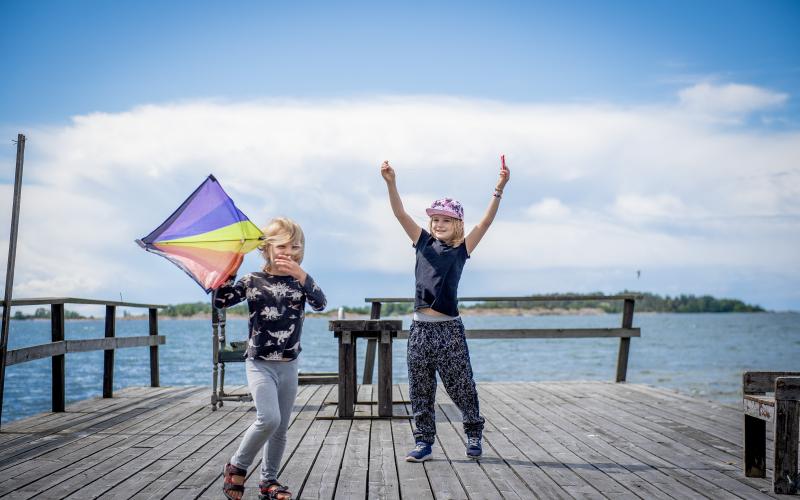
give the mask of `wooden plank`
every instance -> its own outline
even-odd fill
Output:
[[[67,353],[82,352],[125,348],[153,346],[166,344],[166,337],[162,335],[152,336],[121,337],[94,339],[72,340],[64,340],[16,349],[8,351],[6,358],[8,365],[18,364],[42,358],[62,356]]]
[[[103,385],[102,394],[105,399],[113,397],[114,360],[114,349],[109,349],[104,351]],[[105,316],[105,329],[104,333],[106,338],[115,338],[116,310],[115,306],[107,305]]]
[[[220,419],[218,429],[209,429],[208,434],[212,436],[210,440],[195,450],[178,448],[161,458],[176,462],[172,466],[138,492],[131,498],[162,498],[180,486],[221,449],[229,443],[229,439],[216,439],[229,426],[225,419]],[[327,391],[321,391],[318,386],[299,395],[291,416],[292,421],[287,432],[287,441],[283,459],[284,464],[302,438],[311,420],[306,409],[314,410],[319,408]],[[256,488],[259,477],[260,461],[256,462],[251,469],[251,482],[250,487]],[[238,445],[241,440],[241,434],[252,422],[253,412],[248,411],[243,413],[246,427],[242,427],[235,441]],[[227,462],[227,458],[222,458],[216,463],[218,471]],[[282,481],[292,489],[299,486],[287,481],[282,477]],[[185,495],[187,488],[180,488]],[[221,479],[217,484],[221,490]],[[311,398],[304,401],[310,394]]]
[[[392,369],[392,332],[381,332],[381,336],[379,340],[379,362],[377,395],[378,401],[378,415],[384,417],[391,417],[393,412],[392,397],[393,390]]]
[[[188,453],[209,441],[214,433],[204,435],[202,431],[226,417],[226,412],[213,412],[195,407],[194,413],[175,424],[177,432],[171,435],[163,434],[153,435],[139,444],[147,449],[121,467],[98,478],[65,498],[101,497],[106,498],[129,497],[142,489],[162,474],[164,470],[174,464],[174,456],[170,456],[171,451],[180,454]]]
[[[775,382],[778,377],[800,377],[800,372],[775,371],[771,372],[761,371],[748,371],[743,373],[743,394],[766,393],[775,391]]]
[[[621,338],[618,353],[617,366],[615,380],[617,382],[624,382],[626,379],[628,360],[630,347],[630,338]],[[625,299],[624,301],[622,319],[622,329],[628,329],[632,328],[635,301],[631,299]]]
[[[493,411],[488,410],[488,405],[484,405],[483,415],[487,418],[483,434],[486,442],[491,444],[491,448],[496,451],[498,458],[482,459],[481,463],[489,475],[500,478],[498,487],[502,493],[505,489],[502,485],[506,480],[499,476],[497,469],[501,466],[500,461],[514,472],[536,496],[549,499],[569,499],[573,498],[552,479],[535,463],[526,456],[511,440],[516,440],[518,430],[510,426],[505,419],[495,418]],[[503,427],[495,427],[496,423]],[[534,497],[532,492],[528,498]],[[509,437],[504,433],[508,431]]]
[[[476,302],[480,301],[487,302],[495,301],[522,302],[542,302],[565,301],[593,301],[622,300],[629,299],[636,300],[641,298],[641,295],[631,294],[619,294],[616,295],[547,295],[486,297],[459,297],[459,302]],[[394,303],[413,303],[415,298],[365,298],[365,302]]]
[[[525,405],[532,413],[540,418],[551,421],[557,427],[584,445],[588,453],[587,458],[597,467],[614,478],[635,494],[644,498],[706,498],[699,493],[685,486],[656,468],[653,464],[639,459],[633,454],[628,453],[628,447],[619,447],[617,443],[625,442],[623,436],[613,436],[596,426],[592,418],[593,414],[586,414],[582,408],[571,405],[565,405],[555,412],[551,404]]]
[[[454,403],[439,404],[442,411],[450,425],[446,425],[442,421],[440,440],[443,445],[443,449],[448,455],[466,490],[471,498],[505,498],[518,499],[531,498],[533,493],[508,465],[496,453],[488,439],[483,439],[483,454],[479,461],[465,456],[466,446],[466,437],[463,433],[462,415]]]
[[[571,437],[559,432],[556,426],[548,420],[542,419],[533,419],[527,405],[518,405],[514,408],[508,408],[517,415],[517,419],[528,422],[536,428],[536,440],[557,462],[571,470],[603,495],[614,498],[638,498],[612,476],[599,468],[592,462],[591,457],[585,458],[589,453],[581,443]],[[506,397],[519,397],[510,395],[506,392]],[[500,392],[504,392],[501,388]]]
[[[369,461],[369,444],[372,421],[368,420],[355,420],[352,425],[348,436],[340,469],[334,499],[362,499],[366,498]]]
[[[349,417],[353,415],[355,399],[356,369],[356,339],[352,337],[349,331],[343,331],[338,339],[339,369],[338,400],[338,415],[342,417]]]
[[[140,415],[147,412],[139,400],[127,401],[105,400],[112,404],[113,410],[79,413],[75,415],[61,414],[62,418],[49,421],[44,428],[35,428],[38,434],[36,440],[24,442],[21,448],[4,449],[0,454],[0,467],[8,463],[38,456],[51,450],[73,441],[79,438],[78,432],[94,432],[106,430],[119,429],[119,425],[127,426]],[[162,394],[160,398],[161,403],[168,404],[184,392],[195,392],[198,388],[184,388]]]
[[[552,491],[550,480],[570,496],[577,498],[601,498],[600,492],[548,449],[544,443],[548,438],[546,433],[539,429],[535,420],[526,418],[515,410],[517,401],[503,392],[498,390],[498,386],[493,384],[481,384],[481,398],[488,401],[490,405],[484,405],[482,411],[494,424],[505,428],[504,434],[509,440],[513,440],[514,444],[532,465],[540,469],[544,475],[538,474],[530,479]]]
[[[672,420],[664,407],[650,408],[643,402],[637,402],[626,399],[622,394],[637,394],[622,388],[618,390],[610,384],[606,385],[598,385],[592,388],[603,398],[597,398],[591,403],[600,415],[609,420],[617,420],[631,431],[641,436],[640,445],[652,453],[688,470],[712,467],[719,469],[736,469],[740,460],[736,449],[731,444],[721,440],[712,435],[688,425],[679,418]],[[541,390],[551,391],[558,387],[558,383]]]
[[[483,458],[476,462],[465,457],[459,410],[441,392],[436,407],[440,430],[433,460],[420,464],[404,462],[405,453],[414,446],[409,420],[315,420],[315,416],[333,415],[337,406],[322,403],[336,397],[332,386],[303,386],[298,393],[280,475],[298,498],[326,498],[356,496],[360,498],[568,498],[635,497],[650,498],[771,498],[771,467],[767,479],[743,477],[741,457],[742,411],[642,386],[596,382],[551,382],[543,383],[480,383],[481,410],[486,420]],[[112,399],[97,399],[70,405],[67,412],[29,419],[13,433],[0,432],[0,457],[7,457],[0,480],[0,495],[16,498],[39,497],[106,498],[220,498],[221,468],[235,450],[253,415],[252,404],[230,404],[213,413],[207,406],[207,388],[140,388],[122,390]],[[357,414],[370,415],[378,411],[374,386],[358,387]],[[247,500],[257,497],[258,463],[247,479]],[[404,386],[394,386],[393,400],[402,401]],[[410,411],[405,404],[396,404],[392,410],[400,415]]]
[[[669,479],[665,481],[661,478],[653,478],[653,482],[669,482],[669,490],[670,494],[679,498],[684,497],[690,498],[698,496],[705,497],[704,493],[715,492],[719,498],[734,497],[730,495],[724,495],[718,486],[682,468],[680,461],[676,464],[664,460],[657,450],[650,451],[648,444],[650,440],[638,434],[632,432],[627,428],[617,424],[617,422],[627,422],[632,419],[625,417],[618,420],[612,417],[608,420],[599,419],[595,404],[582,398],[583,404],[576,407],[571,407],[568,414],[577,416],[592,433],[603,437],[610,443],[619,448],[634,459],[654,469],[652,473],[646,470],[639,472],[645,477],[655,474],[662,474]],[[624,386],[615,386],[617,390]]]
[[[337,480],[345,451],[350,429],[355,421],[349,420],[333,420],[312,467],[302,488],[302,498],[315,499],[329,499],[333,498],[337,488]]]
[[[468,329],[464,331],[467,339],[556,339],[579,338],[614,338],[641,337],[641,332],[639,328],[578,328],[574,329]],[[409,330],[398,330],[396,339],[408,339]]]
[[[776,378],[775,386],[775,396],[776,400],[791,401],[800,401],[800,376],[791,377],[783,376]]]
[[[772,421],[774,417],[775,407],[775,397],[759,396],[745,395],[743,399],[743,410],[746,415],[767,421]]]
[[[620,408],[629,411],[639,405],[611,406],[609,419],[618,422],[629,430],[628,439],[635,440],[637,445],[660,459],[666,460],[673,466],[663,470],[689,485],[713,483],[713,487],[722,489],[739,496],[758,498],[765,497],[760,491],[742,481],[737,480],[723,473],[736,470],[738,456],[728,455],[732,460],[725,462],[710,461],[706,455],[713,455],[716,450],[707,444],[700,442],[695,449],[676,442],[681,439],[686,430],[679,432],[651,423],[655,414],[646,412],[643,418],[629,419],[622,415],[613,415],[613,408]],[[625,388],[614,384],[596,385],[591,392],[598,392],[601,387],[608,392],[620,391]],[[593,408],[604,410],[600,398],[591,404]],[[547,384],[546,388],[539,386],[542,390],[554,391],[558,384]],[[677,468],[683,468],[687,473],[676,474]],[[706,490],[698,485],[698,491]],[[641,434],[641,438],[637,438],[636,434]],[[604,428],[609,423],[603,422]],[[651,433],[650,428],[656,429]]]
[[[789,400],[777,399],[774,424],[774,451],[773,460],[774,482],[774,492],[780,494],[796,494],[800,485],[800,474],[798,470],[798,440],[800,436],[800,403],[796,400]],[[777,384],[776,399],[781,396],[781,387]],[[787,379],[778,378],[778,384],[782,381]]]
[[[752,416],[748,414],[744,414],[744,436],[743,467],[745,476],[750,477],[766,477],[767,468],[766,465],[766,421]]]
[[[686,443],[691,446],[698,442],[702,443],[702,447],[711,447],[706,451],[710,455],[716,457],[722,462],[733,460],[738,462],[740,458],[735,451],[741,444],[741,427],[734,424],[740,422],[738,417],[726,425],[720,425],[709,421],[699,416],[695,417],[693,412],[687,410],[693,406],[701,406],[702,401],[696,400],[689,402],[682,400],[674,400],[665,404],[654,401],[652,397],[646,393],[635,389],[615,391],[602,386],[598,389],[604,392],[611,400],[626,403],[620,408],[645,416],[654,412],[666,423],[660,429],[670,429],[674,433],[676,441]],[[637,397],[635,399],[626,399],[628,395]],[[728,456],[718,454],[719,450],[723,452]]]
[[[150,371],[151,387],[159,387],[160,384],[159,379],[159,369],[158,344],[151,344],[149,349],[150,361]],[[158,324],[157,315],[158,311],[157,308],[149,308],[149,336],[152,338],[158,338]]]
[[[319,453],[326,436],[330,429],[333,420],[317,420],[316,416],[333,416],[337,407],[333,405],[323,404],[333,390],[333,386],[324,386],[320,393],[323,397],[317,406],[316,411],[305,411],[301,414],[309,418],[309,425],[304,435],[286,461],[280,474],[280,480],[283,484],[287,484],[296,496],[301,494],[307,477],[310,472]]]
[[[411,420],[393,419],[391,423],[391,430],[394,447],[394,458],[397,471],[399,486],[399,492],[402,498],[409,499],[433,499],[434,497],[424,464],[407,462],[405,459],[407,452],[413,449],[415,445]],[[409,404],[399,403],[394,405],[393,413],[400,415],[406,415],[411,414],[411,408]],[[393,385],[393,401],[403,401],[403,393],[399,385]]]
[[[224,427],[218,435],[226,436],[227,442],[218,439],[213,446],[206,446],[199,452],[194,453],[181,462],[189,473],[182,476],[184,480],[165,497],[170,498],[211,498],[219,498],[222,486],[221,470],[224,464],[228,462],[238,448],[242,435],[252,423],[254,414],[251,403],[226,406],[226,411],[234,411],[244,415],[241,426],[233,427]],[[306,386],[300,388],[291,416],[290,432],[299,415],[303,414],[307,406],[318,409],[319,403],[330,388],[322,389],[318,386]],[[246,486],[249,490],[245,494],[252,496],[253,492],[257,492],[259,477],[260,460],[256,460],[251,469]],[[295,440],[291,434],[287,432],[287,452],[291,454],[291,443]],[[222,450],[218,451],[222,445]]]
[[[398,475],[395,459],[395,453],[390,420],[376,420],[372,422],[369,446],[367,498],[400,500],[400,493]]]
[[[162,309],[167,307],[166,305],[148,304],[92,299],[64,297],[46,297],[42,298],[26,298],[14,299],[10,301],[11,306],[32,305],[51,305],[56,304],[60,305],[69,304],[108,305],[120,307],[143,308],[157,308]]]
[[[51,403],[53,412],[63,412],[65,409],[65,354],[54,355],[51,359],[52,369],[51,377],[52,383],[52,390]],[[63,304],[53,304],[51,307],[51,342],[60,342],[65,340],[64,309]]]
[[[14,495],[17,496],[24,492],[31,494],[38,494],[44,492],[53,493],[56,489],[62,493],[59,497],[68,495],[78,488],[103,475],[85,471],[101,464],[102,470],[106,470],[106,462],[110,460],[118,465],[142,454],[149,448],[145,442],[152,442],[152,435],[142,434],[136,432],[97,434],[106,438],[97,444],[104,446],[95,450],[90,447],[86,447],[82,440],[42,456],[44,464],[56,464],[56,469],[32,469],[35,479]],[[166,406],[164,412],[153,410],[163,415],[156,419],[152,412],[140,418],[155,431],[162,432],[185,421],[186,417],[197,414],[197,407]],[[166,434],[161,434],[158,439],[162,442],[166,439]]]
[[[447,455],[443,452],[441,442],[438,442],[438,446],[434,443],[433,450],[433,455],[432,459],[421,464],[417,463],[407,463],[408,466],[419,468],[422,467],[428,478],[429,484],[435,498],[460,499],[467,499],[468,495],[461,483],[457,474],[447,459]],[[446,421],[446,417],[442,414],[437,404],[436,411],[437,430],[441,422]],[[408,396],[408,389],[405,385],[400,387],[403,400]],[[413,449],[414,445],[405,448],[406,451]],[[402,490],[401,484],[401,493],[405,496]]]

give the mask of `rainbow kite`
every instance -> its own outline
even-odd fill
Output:
[[[172,215],[150,234],[136,242],[146,250],[164,257],[179,267],[197,282],[207,293],[217,288],[239,269],[244,255],[258,246],[263,234],[233,203],[212,174],[206,179]]]

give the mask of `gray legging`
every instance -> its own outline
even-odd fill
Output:
[[[261,473],[261,480],[276,480],[281,460],[286,444],[286,434],[292,409],[297,393],[298,382],[297,359],[290,361],[268,361],[257,359],[247,359],[245,363],[249,390],[253,398],[256,409],[256,419],[246,432],[240,446],[229,463],[246,470],[250,467],[259,451],[263,450]]]

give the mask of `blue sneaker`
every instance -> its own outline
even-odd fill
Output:
[[[408,453],[406,457],[406,461],[411,462],[423,462],[431,458],[432,454],[432,448],[431,444],[420,441],[418,441],[415,448]]]
[[[466,456],[473,459],[477,459],[481,457],[482,451],[481,437],[469,437],[466,446]]]

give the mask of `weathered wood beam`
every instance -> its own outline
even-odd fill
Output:
[[[166,344],[166,337],[162,335],[152,336],[147,336],[103,338],[97,339],[71,340],[54,342],[21,348],[9,351],[6,356],[6,365],[11,365],[48,357],[61,356],[67,353],[137,347],[143,347]]]

